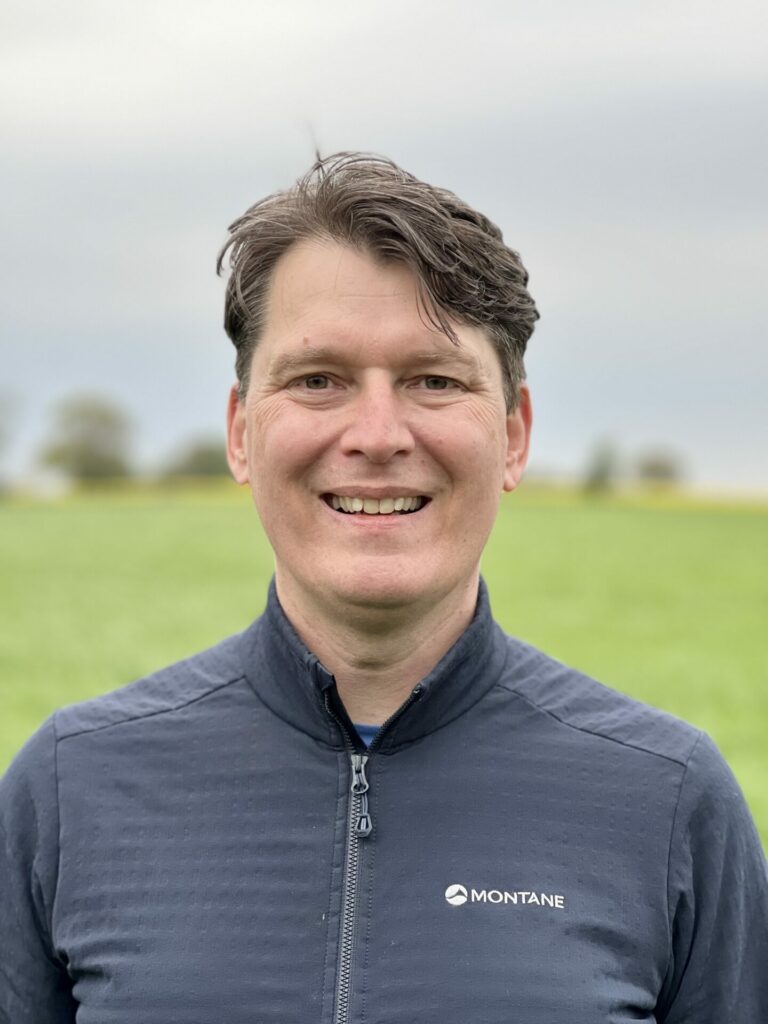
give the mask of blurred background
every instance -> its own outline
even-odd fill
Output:
[[[765,644],[768,478],[766,237],[768,10],[762,0],[597,0],[365,2],[290,0],[9,1],[0,13],[1,261],[0,453],[2,596],[0,768],[46,713],[61,703],[106,690],[234,631],[259,612],[271,561],[243,495],[222,480],[224,403],[233,375],[233,350],[221,327],[223,286],[213,267],[228,224],[257,198],[290,184],[321,153],[355,148],[383,153],[420,177],[453,190],[493,218],[523,257],[542,316],[526,359],[536,415],[532,464],[524,489],[505,504],[488,571],[501,623],[560,657],[709,728],[732,761],[768,836],[767,701]]]
[[[232,348],[220,327],[222,286],[212,268],[228,224],[259,196],[291,184],[319,150],[367,149],[388,155],[419,176],[452,189],[492,217],[523,256],[542,317],[529,349],[528,369],[535,399],[536,429],[532,471],[578,478],[598,448],[610,447],[620,472],[633,476],[639,461],[663,453],[693,488],[768,493],[768,361],[765,357],[768,137],[763,126],[768,90],[767,8],[760,0],[705,0],[478,2],[299,0],[140,0],[136,2],[13,0],[3,5],[0,57],[2,155],[2,476],[7,482],[41,476],[40,452],[58,435],[57,404],[74,394],[96,396],[120,409],[131,422],[125,453],[138,471],[160,471],[194,440],[221,438],[224,396],[232,377]]]

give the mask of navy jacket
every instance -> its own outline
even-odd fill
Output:
[[[500,632],[481,589],[478,611],[468,630],[365,751],[336,699],[334,680],[297,638],[272,592],[266,612],[246,633],[108,696],[58,711],[28,742],[0,784],[0,1020],[3,1024],[409,1024],[599,1024],[650,1020],[670,1024],[764,1024],[768,1019],[768,898],[764,856],[738,786],[710,740],[691,727],[612,691]]]

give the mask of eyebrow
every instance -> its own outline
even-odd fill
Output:
[[[269,363],[269,373],[278,375],[300,369],[309,364],[325,362],[329,363],[339,361],[338,353],[334,353],[332,349],[324,347],[306,346],[300,352],[290,353],[280,353]]]
[[[330,347],[306,346],[299,352],[277,354],[268,367],[270,374],[279,376],[302,369],[308,365],[319,363],[335,365],[345,361],[339,351]],[[419,350],[409,354],[404,361],[408,366],[445,366],[456,365],[464,367],[474,372],[479,372],[480,367],[477,357],[455,346],[455,350],[448,352],[437,352],[433,350]]]

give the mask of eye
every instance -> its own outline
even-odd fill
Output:
[[[313,391],[324,390],[330,386],[330,381],[327,375],[323,374],[313,374],[300,379],[297,383],[301,385],[308,390],[315,390]]]
[[[447,377],[436,375],[427,376],[422,379],[424,387],[428,390],[435,391],[444,391],[459,386],[456,381]]]
[[[322,371],[317,371],[303,374],[294,378],[285,386],[291,391],[295,397],[308,403],[323,404],[338,396],[343,387],[343,382],[333,373]]]

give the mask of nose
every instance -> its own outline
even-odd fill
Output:
[[[363,386],[357,400],[349,406],[349,419],[341,438],[342,451],[348,455],[361,454],[374,463],[385,463],[398,454],[406,454],[414,449],[415,443],[407,417],[407,408],[389,381],[380,380]]]

